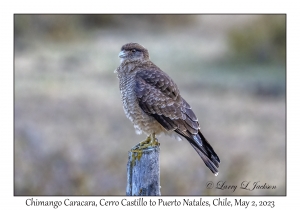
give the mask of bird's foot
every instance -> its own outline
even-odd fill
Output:
[[[145,140],[139,143],[140,147],[143,147],[147,145],[148,146],[151,141],[151,139],[150,134]]]
[[[143,149],[149,147],[153,147],[158,146],[160,145],[157,138],[156,139],[155,134],[150,134],[147,138],[147,139],[139,143],[139,149]]]
[[[145,140],[141,142],[131,149],[132,155],[132,160],[131,164],[135,163],[135,162],[136,157],[139,161],[143,154],[143,149],[147,149],[152,147],[159,146],[160,144],[157,138],[155,138],[155,134],[151,134]]]

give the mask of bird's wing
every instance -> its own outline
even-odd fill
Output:
[[[148,69],[139,70],[136,75],[136,82],[135,91],[139,105],[144,112],[153,117],[167,130],[173,130],[187,139],[213,173],[217,174],[218,170],[217,169],[220,161],[217,155],[200,131],[198,120],[190,106],[180,95],[178,87],[168,75],[162,71],[156,68]]]
[[[154,117],[165,129],[170,130],[174,130],[178,129],[182,132],[188,134],[197,134],[199,126],[197,118],[191,109],[188,103],[183,99],[181,97],[177,86],[168,75],[163,72],[159,70],[152,70],[143,70],[139,71],[136,75],[136,85],[135,90],[138,100],[139,105],[144,112]]]

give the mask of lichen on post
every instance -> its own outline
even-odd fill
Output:
[[[127,180],[126,195],[133,196],[157,196],[161,195],[160,190],[160,179],[159,156],[159,150],[160,152],[159,144],[145,147],[138,144],[131,149],[128,153],[127,174]]]

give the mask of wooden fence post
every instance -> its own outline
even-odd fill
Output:
[[[127,174],[127,180],[126,195],[133,196],[157,196],[161,195],[160,190],[160,177],[159,156],[159,152],[160,150],[159,145],[153,146],[155,147],[150,146],[146,148],[140,148],[140,145],[138,144],[131,149],[128,153]]]

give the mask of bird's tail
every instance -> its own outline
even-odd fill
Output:
[[[194,139],[193,140],[189,138],[188,139],[189,142],[192,146],[195,149],[206,165],[215,175],[216,177],[218,174],[218,169],[220,161],[219,157],[218,156],[215,152],[211,146],[200,131],[199,129],[197,135],[193,135]]]

